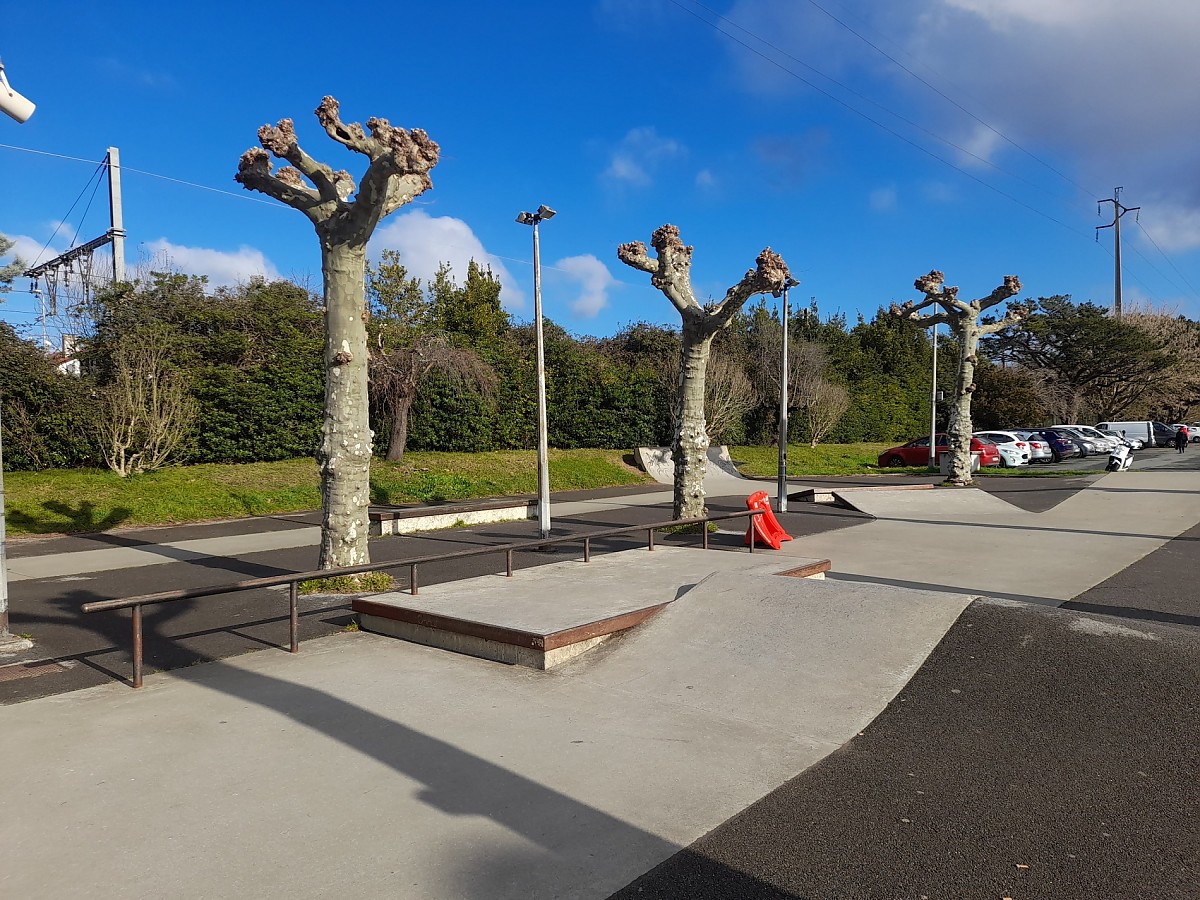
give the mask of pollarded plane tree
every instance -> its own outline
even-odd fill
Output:
[[[373,437],[369,421],[365,272],[367,244],[378,222],[432,186],[429,172],[439,160],[439,148],[423,130],[395,128],[385,119],[369,118],[365,131],[359,123],[344,124],[339,117],[339,102],[327,95],[314,112],[329,137],[370,160],[358,187],[350,174],[314,160],[300,148],[291,118],[258,129],[261,148],[251,148],[240,159],[236,180],[248,189],[260,191],[304,213],[313,224],[321,245],[325,314],[325,397],[322,435],[317,454],[321,477],[323,515],[320,569],[366,564],[368,560],[369,477]],[[270,156],[284,160],[291,165],[274,172]]]
[[[959,287],[945,287],[943,272],[934,270],[916,279],[914,286],[926,296],[921,302],[907,301],[902,305],[893,304],[890,309],[891,315],[909,320],[921,327],[947,323],[958,346],[958,364],[955,395],[950,411],[947,432],[951,459],[947,484],[966,485],[972,483],[970,444],[972,433],[971,400],[976,387],[974,380],[980,338],[1020,323],[1028,317],[1029,309],[1020,305],[1009,306],[1005,317],[997,321],[982,322],[980,317],[983,312],[1017,295],[1021,289],[1019,278],[1014,275],[1005,276],[1003,284],[984,297],[969,301],[958,299]],[[922,311],[931,307],[940,311],[922,315]]]
[[[650,274],[652,285],[661,291],[680,313],[682,320],[681,362],[674,417],[676,425],[672,446],[674,465],[674,491],[673,514],[676,519],[704,516],[704,481],[709,443],[704,411],[706,372],[712,341],[717,333],[728,326],[747,300],[754,295],[768,293],[778,297],[789,283],[790,273],[783,259],[767,247],[758,255],[755,269],[747,271],[740,281],[729,289],[721,302],[703,306],[695,297],[690,278],[693,247],[682,244],[677,226],[667,224],[656,230],[650,240],[657,258],[651,258],[645,245],[639,241],[618,246],[617,257],[627,265]]]

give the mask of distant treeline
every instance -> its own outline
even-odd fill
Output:
[[[78,350],[81,375],[62,374],[53,358],[6,326],[0,327],[0,378],[5,468],[28,469],[100,466],[110,463],[121,394],[129,402],[163,402],[155,387],[179,386],[179,416],[135,426],[179,430],[176,462],[250,462],[312,455],[319,439],[324,392],[323,315],[319,298],[289,281],[260,281],[212,291],[201,277],[159,274],[101,293],[90,306]],[[461,285],[446,267],[426,286],[382,265],[371,273],[373,367],[373,426],[380,455],[395,438],[396,396],[383,396],[386,375],[400,371],[414,387],[407,407],[406,449],[466,451],[535,447],[534,328],[513,322],[500,305],[500,285],[488,270],[471,264]],[[978,428],[1047,423],[1060,416],[1078,420],[1145,414],[1178,421],[1197,400],[1197,323],[1171,316],[1115,321],[1102,309],[1057,297],[1041,300],[1028,329],[993,339],[978,376],[973,407]],[[835,421],[820,426],[824,442],[899,441],[929,430],[932,353],[929,333],[881,313],[851,324],[841,315],[822,316],[814,303],[790,321],[790,441],[811,441],[814,419],[801,413],[820,385],[845,393]],[[573,336],[548,320],[544,327],[550,445],[561,448],[627,448],[670,443],[679,360],[678,330],[642,323],[605,338]],[[777,440],[781,330],[775,303],[763,301],[747,309],[716,341],[709,370],[709,424],[713,443],[768,443]],[[951,395],[958,349],[943,337],[939,349],[939,388]]]

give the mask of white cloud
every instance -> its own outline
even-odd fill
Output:
[[[502,287],[501,302],[506,309],[519,310],[525,307],[525,295],[500,259],[487,251],[468,225],[462,220],[447,216],[433,217],[423,210],[416,209],[395,217],[386,225],[376,231],[370,246],[372,257],[384,249],[396,250],[409,273],[428,284],[442,263],[449,263],[459,283],[465,278],[469,261],[473,259],[479,264],[489,266]]]
[[[716,188],[717,184],[717,178],[710,169],[701,169],[697,174],[695,180],[696,187],[701,190],[712,190]]]
[[[677,141],[659,136],[653,127],[638,127],[630,130],[612,152],[609,165],[603,174],[606,179],[615,183],[643,187],[652,183],[654,173],[664,162],[684,156],[686,149]]]
[[[218,286],[236,284],[257,276],[272,280],[280,278],[279,272],[263,253],[255,248],[243,245],[235,251],[226,251],[202,247],[192,247],[174,244],[163,237],[143,245],[152,257],[163,257],[170,267],[184,273],[208,276],[209,285]],[[152,259],[152,266],[157,261]]]
[[[897,206],[897,190],[893,185],[876,189],[870,192],[869,197],[869,204],[871,209],[877,212],[891,212],[896,210]]]
[[[998,30],[1008,31],[1024,25],[1045,26],[1078,26],[1098,15],[1109,15],[1128,5],[1126,0],[1045,0],[945,0],[947,6],[976,14]]]
[[[1192,207],[1185,207],[1165,199],[1147,205],[1153,212],[1138,220],[1141,227],[1164,252],[1188,251],[1200,248],[1200,209]],[[1128,228],[1129,216],[1122,218],[1123,225]],[[1111,205],[1108,205],[1105,215],[1111,218]]]
[[[10,257],[14,255],[22,260],[28,268],[37,264],[53,258],[63,252],[52,246],[48,247],[43,251],[46,242],[26,235],[8,235],[9,239],[13,241],[14,246],[10,252]]]
[[[555,263],[553,268],[579,284],[580,294],[570,305],[572,312],[579,317],[593,318],[608,306],[608,291],[617,282],[603,262],[592,254],[563,258]]]
[[[1200,118],[1190,112],[1200,107],[1200,55],[1194,49],[1200,30],[1200,3],[1190,0],[906,0],[847,4],[834,11],[843,22],[1029,151],[1097,192],[1124,184],[1130,202],[1145,204],[1147,196],[1173,196],[1187,206],[1200,209]],[[1019,159],[1018,151],[994,145],[998,138],[815,7],[790,0],[737,0],[725,15],[801,59],[812,59],[823,72],[852,85],[984,158]],[[803,83],[738,47],[730,47],[730,64],[748,91],[768,96],[805,93]],[[779,61],[808,78],[813,76],[781,56]],[[757,23],[772,22],[769,35]]]

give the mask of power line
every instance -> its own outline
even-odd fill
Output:
[[[276,208],[284,208],[284,206],[276,202],[255,197],[247,193],[241,193],[218,188],[128,166],[123,164],[121,168],[123,172],[130,172],[208,191],[221,194],[252,202],[261,203]],[[92,160],[20,146],[0,143],[0,149],[6,149],[70,161],[83,162],[93,162]]]
[[[960,145],[940,134],[905,116],[856,89],[832,77],[780,47],[702,3],[698,0],[690,1],[708,12],[719,20],[735,28],[779,54],[821,77],[850,94],[866,102],[930,138],[955,150],[1000,173],[1022,182],[1038,190],[1045,190],[1044,187],[1016,172],[1009,171],[991,160],[976,153]],[[965,112],[1014,145],[1019,146],[975,115],[963,108]]]
[[[678,0],[668,0],[674,5],[779,69],[800,81],[839,105],[901,141],[1011,202],[1080,236],[1086,237],[1085,233],[1041,210],[1028,204],[1011,194],[991,184],[905,136],[804,77],[736,36],[725,31],[693,10],[685,6]]]
[[[815,0],[807,0],[811,5],[854,36],[883,56],[907,74],[1015,148],[1021,151],[1053,173],[1086,194],[1095,194],[1017,142],[931,83],[822,6]]]
[[[1014,203],[1081,236],[1086,236],[1083,232],[1001,190],[924,147],[919,145],[819,86],[685,6],[678,0],[669,0],[673,4],[736,43],[879,128]],[[1016,178],[1040,190],[1045,188],[1006,170],[947,140],[818,70],[750,30],[729,19],[699,0],[688,1],[785,57],[803,66],[821,77],[946,145],[985,163],[995,170]],[[1087,192],[1086,188],[1012,139],[913,71],[813,0],[807,0],[812,5],[894,64],[1001,138],[1079,190]],[[1135,247],[1130,247],[1132,251],[1158,275],[1174,287],[1178,287]],[[1164,257],[1186,283],[1187,280],[1164,252]],[[1150,293],[1150,287],[1135,273],[1130,274]]]
[[[1200,293],[1197,290],[1175,264],[1155,241],[1149,232],[1140,222],[1140,218],[1135,218],[1135,222],[1143,234],[1178,275],[1192,292],[1194,294],[1200,297]],[[1133,252],[1138,252],[1135,247]]]
[[[102,160],[97,167],[69,208],[65,216],[58,220],[53,232],[31,265],[36,266],[54,238],[67,220],[92,181],[103,169],[105,164]]]

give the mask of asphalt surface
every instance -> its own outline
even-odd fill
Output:
[[[1194,739],[1200,696],[1200,605],[1193,584],[1200,534],[1198,526],[1058,609],[1000,601],[977,601],[966,610],[901,694],[857,738],[617,893],[613,898],[763,898],[927,900],[985,898],[1200,898],[1200,744]]]

